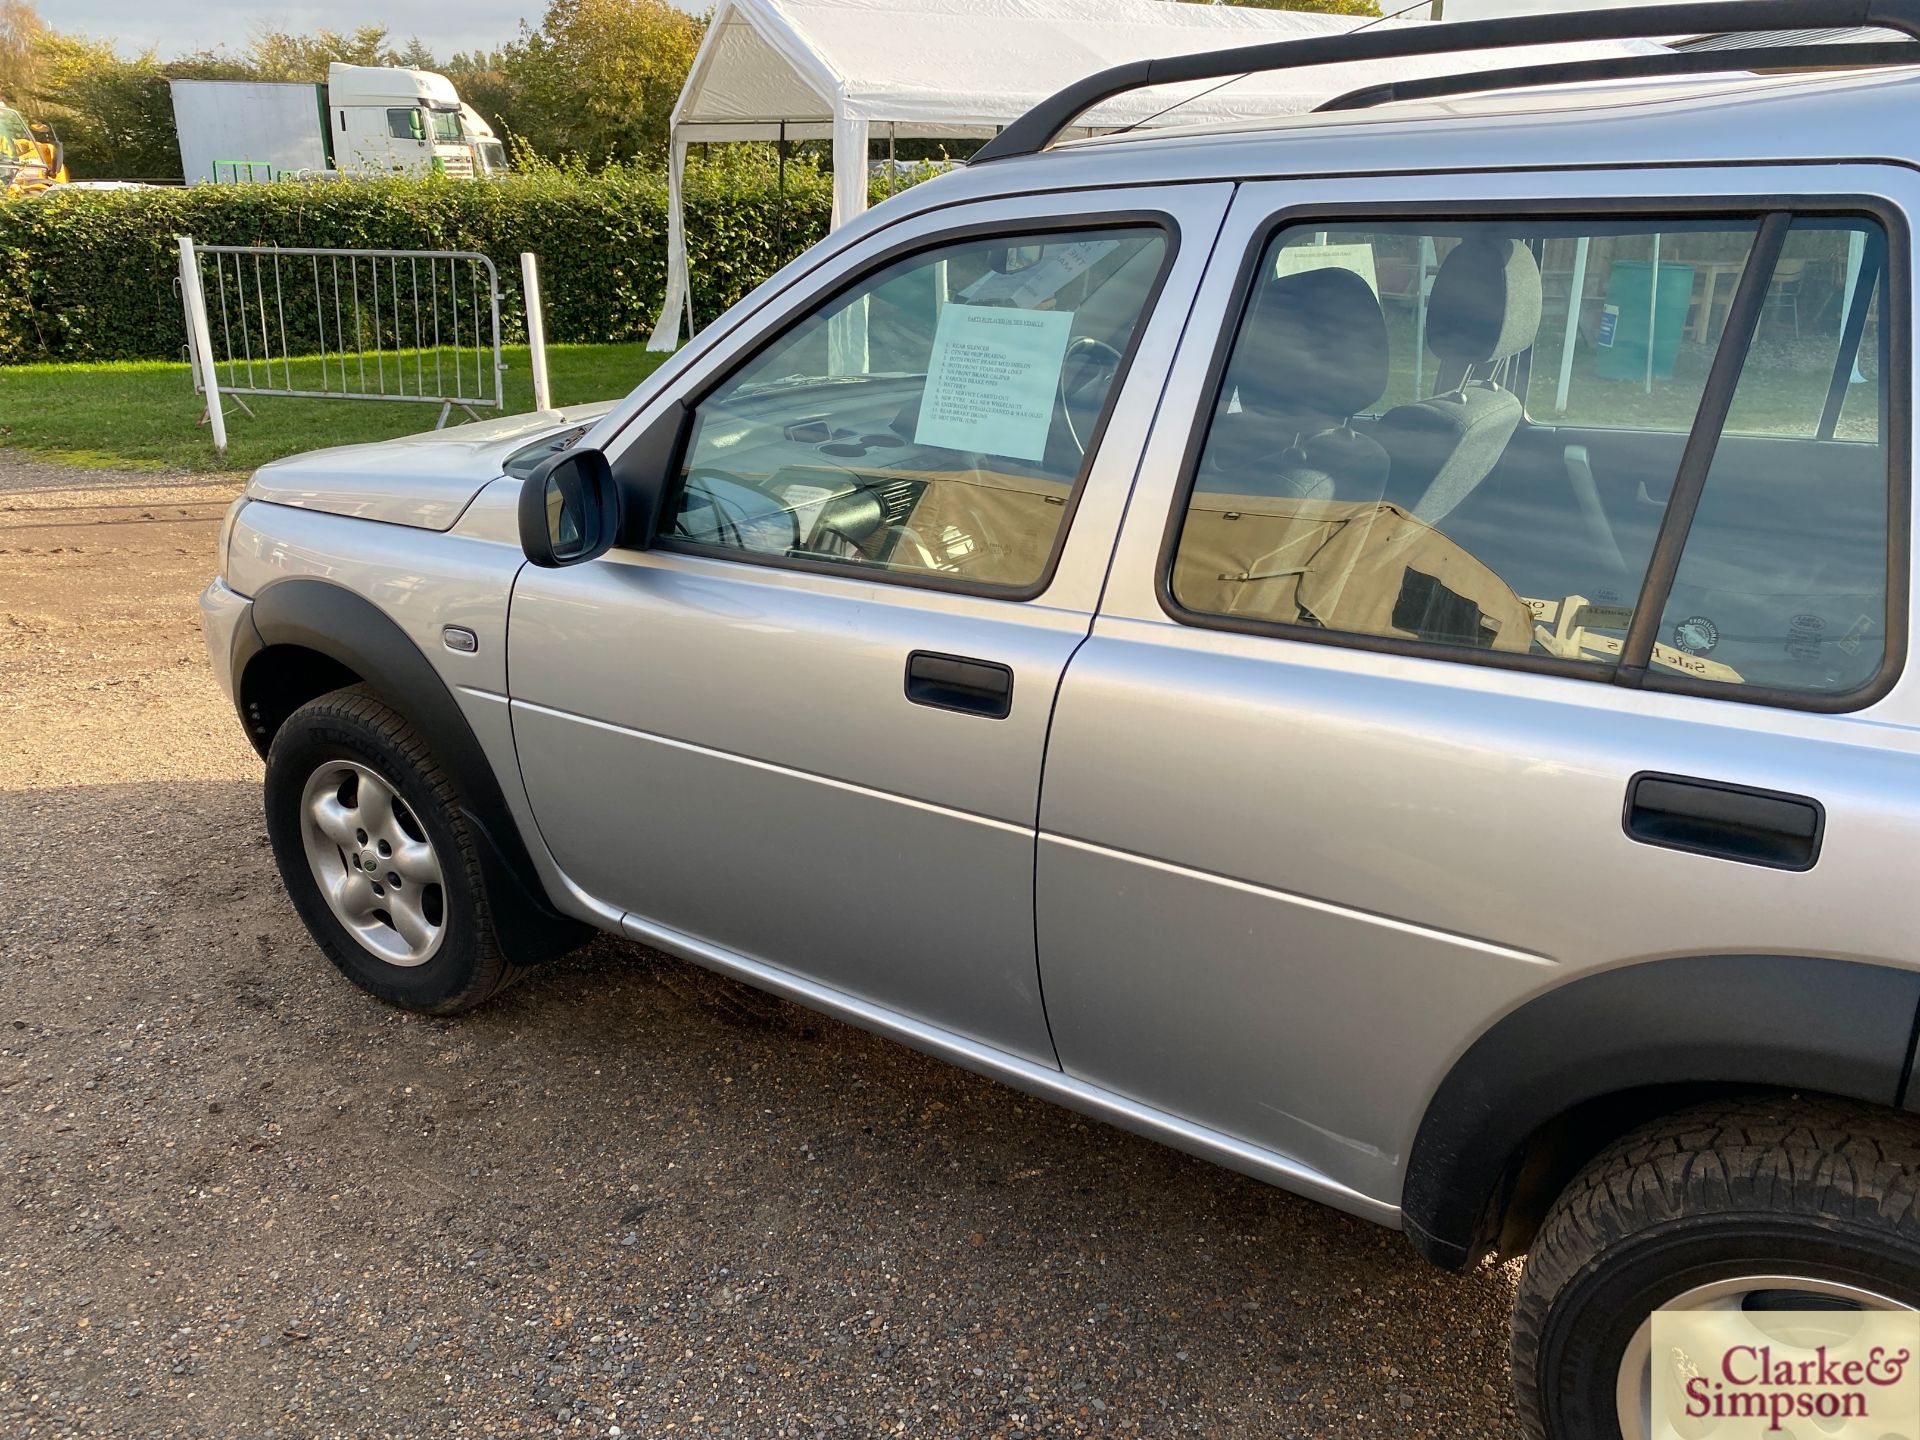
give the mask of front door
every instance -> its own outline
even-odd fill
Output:
[[[696,952],[712,946],[1043,1064],[1055,1063],[1037,988],[1032,909],[1035,814],[1046,731],[1061,670],[1088,630],[1141,443],[1229,187],[1187,188],[1144,211],[1133,193],[963,206],[880,229],[826,267],[807,297],[735,324],[636,418],[635,436],[673,405],[689,409],[656,541],[568,569],[523,572],[511,604],[509,661],[515,743],[540,831],[567,876],[597,899],[628,911],[634,932]],[[609,443],[614,471],[648,462]]]
[[[1449,1065],[1503,1013],[1587,971],[1683,954],[1826,954],[1836,914],[1862,960],[1909,956],[1911,834],[1886,823],[1887,800],[1920,780],[1911,681],[1898,683],[1906,624],[1902,428],[1884,387],[1906,371],[1904,206],[1920,193],[1901,172],[1863,168],[1836,181],[1850,198],[1808,192],[1806,171],[1415,177],[1247,185],[1236,198],[1149,445],[1099,618],[1061,685],[1042,794],[1037,927],[1052,1030],[1065,1071],[1295,1160],[1342,1192],[1392,1204],[1421,1113]],[[1690,527],[1666,530],[1679,480],[1711,454]],[[1751,284],[1753,343],[1728,339],[1730,289]],[[1725,432],[1716,452],[1688,446],[1695,424]],[[1891,289],[1871,259],[1891,237]],[[1631,627],[1646,588],[1658,625]],[[1724,353],[1732,399],[1708,382]]]

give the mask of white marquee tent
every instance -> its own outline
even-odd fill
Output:
[[[867,207],[869,142],[874,138],[985,138],[1073,80],[1123,61],[1346,32],[1366,22],[1353,17],[1159,0],[720,0],[673,115],[671,132],[668,291],[650,349],[674,349],[689,296],[682,188],[688,146],[700,142],[830,139],[832,145],[834,227],[851,220]],[[1180,101],[1167,123],[1233,120],[1304,111],[1349,88],[1410,75],[1522,64],[1539,51],[1511,50],[1259,74],[1217,89],[1212,82],[1146,89],[1103,104],[1085,116],[1084,134],[1142,122]],[[1640,44],[1555,47],[1554,56],[1617,54]]]

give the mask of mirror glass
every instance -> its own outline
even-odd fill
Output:
[[[545,505],[548,532],[552,553],[556,559],[570,558],[581,550],[583,538],[578,491],[576,487],[564,485],[558,474],[550,474],[546,479]]]
[[[545,566],[573,564],[597,558],[609,548],[619,534],[621,519],[620,498],[604,455],[596,449],[577,447],[542,460],[522,484],[517,510],[517,523],[523,550],[533,564]]]

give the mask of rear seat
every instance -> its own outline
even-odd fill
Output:
[[[1453,248],[1434,278],[1426,325],[1426,347],[1458,376],[1454,389],[1389,410],[1373,431],[1392,458],[1387,497],[1427,523],[1438,524],[1485,480],[1498,464],[1525,412],[1521,399],[1482,371],[1532,346],[1540,320],[1542,293],[1540,272],[1532,253],[1518,241],[1473,237]]]
[[[1388,379],[1388,334],[1380,304],[1364,279],[1348,269],[1323,268],[1274,277],[1263,286],[1237,338],[1197,481],[1200,489],[1310,499],[1378,498],[1385,484],[1389,459],[1378,443],[1352,429],[1348,421],[1380,399]]]

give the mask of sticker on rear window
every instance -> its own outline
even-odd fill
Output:
[[[1693,655],[1704,655],[1716,648],[1720,638],[1717,627],[1708,617],[1692,616],[1679,621],[1676,625],[1672,636],[1673,644],[1679,649]]]

